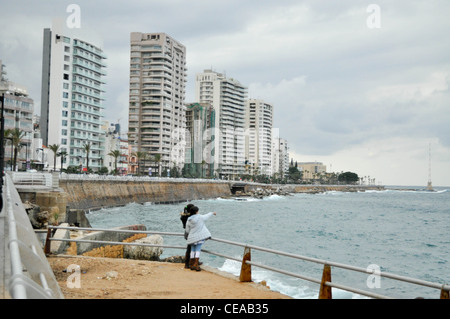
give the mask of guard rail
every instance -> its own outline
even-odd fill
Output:
[[[202,249],[202,252],[237,261],[241,263],[240,281],[245,282],[251,281],[251,266],[258,267],[289,276],[315,283],[320,285],[319,299],[332,299],[332,288],[335,288],[355,293],[360,295],[378,299],[391,299],[391,297],[337,283],[331,281],[331,267],[339,268],[348,270],[392,279],[394,280],[427,287],[440,290],[440,299],[449,299],[450,285],[431,282],[423,280],[402,276],[391,273],[353,266],[326,260],[319,259],[281,251],[213,237],[211,240],[229,245],[244,247],[244,252],[241,259],[208,250]],[[255,250],[323,265],[322,279],[312,278],[304,275],[257,263],[251,260],[251,250]],[[47,235],[45,252],[49,253],[50,241],[58,241],[105,244],[110,245],[131,245],[155,247],[181,249],[185,250],[186,246],[148,244],[144,243],[88,240],[82,239],[52,238],[52,229],[60,229],[90,231],[119,232],[123,233],[156,235],[169,236],[177,236],[181,237],[185,234],[180,233],[168,232],[133,230],[120,230],[114,229],[92,228],[53,226],[49,226]]]

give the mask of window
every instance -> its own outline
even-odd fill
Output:
[[[69,74],[64,73],[63,75],[63,79],[65,80],[69,80]]]

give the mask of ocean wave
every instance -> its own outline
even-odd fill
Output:
[[[277,274],[273,272],[265,270],[261,270],[255,267],[252,271],[252,281],[258,283],[265,281],[267,286],[272,290],[296,299],[318,299],[319,287],[314,289],[302,283],[300,279],[293,278],[292,280],[277,278]],[[236,276],[240,276],[241,263],[234,260],[226,259],[221,267],[218,268],[219,270]],[[333,299],[361,299],[367,297],[335,288],[332,288]]]
[[[215,199],[210,199],[210,201],[236,201],[251,202],[268,201],[277,200],[281,200],[285,198],[285,196],[282,196],[274,194],[269,196],[259,198],[248,196],[237,197],[223,198],[220,197]]]
[[[318,294],[317,292],[313,291],[307,286],[296,286],[290,285],[284,282],[279,279],[275,278],[274,273],[272,272],[256,268],[252,270],[252,281],[258,283],[265,281],[267,286],[273,291],[279,292],[283,294],[291,297],[295,299],[307,299],[316,298]],[[235,276],[240,276],[241,263],[234,260],[226,259],[221,267],[217,268],[221,271],[233,274]]]

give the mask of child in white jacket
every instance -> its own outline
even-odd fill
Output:
[[[191,246],[190,265],[190,269],[193,270],[200,271],[199,260],[200,253],[202,245],[207,239],[211,238],[211,234],[205,225],[205,221],[209,219],[212,215],[216,215],[215,211],[201,216],[198,212],[199,208],[195,206],[190,209],[191,215],[188,219],[186,225],[185,231],[185,235],[187,240],[187,244]]]

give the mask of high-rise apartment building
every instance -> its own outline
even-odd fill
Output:
[[[185,158],[184,133],[186,125],[185,112],[186,61],[186,47],[165,33],[148,33],[132,32],[130,36],[131,53],[130,58],[129,124],[129,141],[133,152],[144,152],[154,159],[160,157],[159,166],[162,172],[153,172],[160,175],[175,166],[182,170]]]
[[[41,112],[40,128],[44,145],[48,146],[56,144],[60,146],[59,151],[66,152],[67,156],[63,160],[63,167],[76,166],[89,167],[95,171],[99,169],[102,163],[101,153],[102,149],[101,120],[103,109],[102,105],[106,72],[105,55],[99,46],[79,37],[76,32],[77,29],[68,29],[61,23],[54,23],[52,29],[48,28],[44,29],[42,77]],[[85,153],[88,148],[89,154]]]
[[[272,176],[273,172],[272,163],[272,139],[273,117],[273,106],[270,104],[258,99],[250,99],[246,101],[246,143],[245,147],[246,163],[246,168],[250,174],[265,175]]]
[[[247,95],[247,88],[235,79],[226,77],[226,75],[210,70],[204,70],[204,72],[196,75],[196,101],[202,103],[210,103],[213,107],[215,111],[215,136],[211,153],[214,164],[214,171],[218,177],[232,179],[238,175],[244,173],[245,153],[245,140],[244,136],[245,126],[245,102]]]
[[[215,111],[211,104],[207,103],[191,103],[187,105],[186,114],[186,146],[185,150],[186,154],[185,165],[185,174],[194,177],[210,177],[214,176],[214,167],[211,152],[211,145],[213,140],[214,140]]]
[[[287,140],[276,136],[274,136],[272,143],[272,152],[273,174],[277,174],[276,177],[279,178],[283,178],[287,176],[289,168],[289,149]]]

